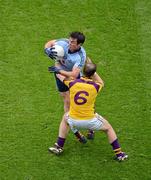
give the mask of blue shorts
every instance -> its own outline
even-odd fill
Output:
[[[61,80],[56,77],[56,73],[54,73],[55,78],[56,80],[56,84],[59,92],[65,92],[69,91],[68,85],[67,87],[62,81],[59,81]],[[80,78],[80,74],[77,78],[78,80]]]
[[[56,73],[54,73],[54,75],[56,80],[56,84],[59,92],[64,92],[69,91],[69,88],[61,81],[59,81],[61,80],[56,77]]]

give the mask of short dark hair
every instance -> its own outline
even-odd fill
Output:
[[[95,74],[93,73],[95,73],[97,68],[96,64],[92,63],[86,63],[83,70],[84,75],[89,78],[93,75]]]
[[[85,36],[82,32],[74,31],[76,32],[71,32],[70,35],[71,38],[77,39],[77,44],[81,44],[79,43],[83,44],[85,41]]]

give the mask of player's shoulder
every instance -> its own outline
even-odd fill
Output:
[[[98,92],[102,89],[103,85],[102,83],[95,81],[86,77],[81,77],[80,79],[84,81],[86,84],[93,85],[93,86],[97,91]]]
[[[55,43],[56,44],[62,46],[64,49],[64,51],[68,51],[67,50],[69,46],[69,43],[68,39],[63,38],[61,39],[57,39]]]
[[[86,52],[84,47],[82,45],[80,50]]]
[[[78,52],[79,56],[81,57],[81,56],[86,58],[86,52],[84,48],[82,46]]]

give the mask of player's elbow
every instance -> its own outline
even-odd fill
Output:
[[[45,42],[44,49],[45,49],[49,47],[49,42],[47,42],[46,44]]]
[[[102,80],[101,85],[102,83],[102,87],[104,87],[104,82]]]
[[[55,44],[56,40],[52,40],[48,41],[45,45],[44,48],[49,48],[53,46]]]
[[[104,82],[102,81],[97,81],[97,83],[99,83],[103,88],[104,86]]]

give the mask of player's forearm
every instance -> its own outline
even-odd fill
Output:
[[[65,78],[66,80],[66,77],[60,74],[55,75],[58,76],[56,77],[60,79],[60,81],[62,81],[63,82]]]
[[[55,43],[56,40],[50,40],[52,41],[48,41],[45,45],[45,49],[46,48],[52,47]]]
[[[95,72],[95,73],[92,77],[92,79],[96,82],[101,83],[104,87],[104,83],[100,76]]]
[[[86,59],[86,63],[92,63],[92,61],[88,56]]]
[[[75,79],[77,78],[79,74],[75,73],[71,71],[68,71],[60,70],[60,74],[67,77],[71,77]]]

